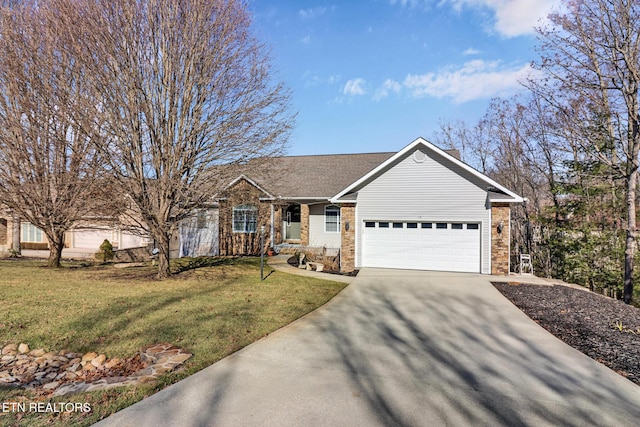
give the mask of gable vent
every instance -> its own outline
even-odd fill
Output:
[[[426,159],[427,157],[425,153],[419,150],[416,150],[413,154],[413,160],[417,163],[423,163]]]

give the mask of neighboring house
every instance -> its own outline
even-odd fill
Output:
[[[420,137],[398,153],[381,153],[279,157],[261,170],[241,173],[214,197],[215,204],[191,221],[183,223],[180,229],[178,256],[260,254],[260,229],[264,226],[266,246],[282,247],[291,246],[323,248],[340,254],[340,267],[343,272],[363,267],[422,269],[490,274],[507,274],[510,270],[510,204],[523,202],[522,198],[459,160],[454,154],[440,149]]]
[[[145,246],[149,243],[149,239],[130,232],[124,229],[107,224],[101,224],[97,222],[86,222],[78,227],[68,231],[65,235],[65,248],[77,252],[92,254],[99,251],[99,247],[105,239],[109,240],[116,249],[125,249]],[[42,230],[27,222],[19,222],[20,232],[20,244],[22,249],[48,250],[49,246],[46,236]],[[15,223],[9,215],[4,216],[0,215],[0,252],[7,251],[12,248],[12,231]]]

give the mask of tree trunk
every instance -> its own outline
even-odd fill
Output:
[[[631,303],[633,295],[633,281],[634,259],[636,240],[636,199],[637,177],[638,173],[635,167],[628,178],[627,187],[627,212],[628,216],[627,223],[627,232],[625,245],[624,268],[624,278],[623,299],[626,304]]]
[[[156,238],[157,247],[159,251],[158,256],[158,273],[157,275],[158,279],[162,279],[167,278],[171,276],[170,263],[170,238],[169,234],[164,233]]]
[[[14,255],[21,255],[21,248],[20,237],[21,221],[19,217],[15,216],[13,218],[12,237],[12,241],[11,248]]]
[[[50,251],[47,267],[58,268],[62,265],[60,263],[61,259],[62,251],[64,247],[64,233],[59,233],[52,238],[48,236]]]

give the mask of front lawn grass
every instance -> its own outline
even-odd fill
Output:
[[[155,383],[61,397],[46,402],[88,402],[93,410],[89,413],[61,413],[53,414],[0,412],[0,425],[40,426],[49,425],[88,425],[202,369],[321,306],[344,288],[345,284],[275,272],[260,282],[259,258],[178,260],[173,269],[180,272],[170,279],[159,281],[155,279],[156,268],[151,266],[115,270],[111,265],[93,265],[67,264],[61,269],[44,268],[45,262],[0,260],[0,345],[26,343],[33,349],[40,348],[52,351],[67,350],[84,353],[92,351],[112,357],[124,358],[132,356],[143,346],[160,342],[167,342],[184,348],[194,354],[181,371],[167,374]],[[0,402],[34,402],[42,399],[25,390],[0,387]]]

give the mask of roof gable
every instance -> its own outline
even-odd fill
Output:
[[[241,182],[246,182],[251,186],[256,188],[262,195],[264,199],[272,199],[276,198],[254,181],[243,174],[235,179],[226,186],[222,192],[223,193],[230,190]],[[217,198],[222,194],[219,194],[213,197]]]
[[[337,203],[341,201],[348,201],[353,198],[348,196],[366,185],[378,176],[379,176],[399,161],[411,153],[420,148],[431,151],[442,157],[447,161],[469,173],[486,184],[490,202],[496,201],[514,203],[523,202],[524,199],[473,168],[460,160],[448,152],[439,148],[422,138],[417,139],[379,165],[368,173],[346,187],[331,198],[332,202]]]

